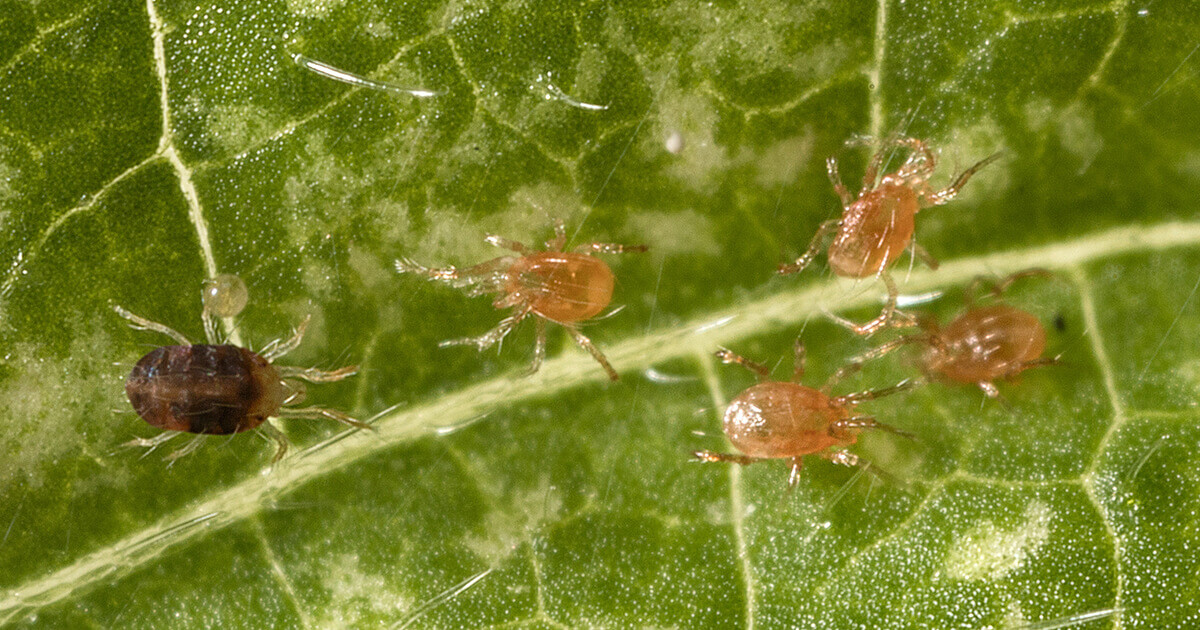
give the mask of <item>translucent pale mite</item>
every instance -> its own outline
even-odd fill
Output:
[[[303,401],[306,389],[296,379],[317,383],[339,381],[356,373],[356,365],[330,371],[273,365],[274,361],[299,346],[310,319],[305,319],[290,339],[274,341],[258,353],[239,346],[220,344],[209,334],[206,344],[193,344],[182,334],[162,324],[139,317],[119,306],[113,306],[118,315],[130,321],[133,329],[157,331],[178,341],[179,345],[161,346],[144,355],[135,365],[125,382],[126,394],[135,412],[150,425],[167,431],[154,438],[134,440],[128,444],[154,449],[181,432],[203,435],[230,435],[258,428],[278,444],[273,463],[282,458],[288,447],[287,438],[267,421],[270,417],[290,418],[331,419],[356,428],[372,428],[341,412],[320,407],[288,408]],[[168,456],[171,461],[187,454],[199,446],[199,439]],[[206,331],[216,330],[206,309],[203,313]]]
[[[867,360],[884,355],[904,345],[917,344],[922,346],[921,367],[931,379],[978,385],[991,399],[1001,396],[994,381],[1011,381],[1026,369],[1059,363],[1059,358],[1042,357],[1046,344],[1046,330],[1033,314],[1003,303],[975,306],[974,296],[981,286],[990,283],[992,297],[998,297],[1018,279],[1037,276],[1052,276],[1049,271],[1034,268],[1015,273],[998,281],[982,277],[976,278],[967,289],[965,296],[967,310],[942,328],[935,319],[927,317],[917,318],[923,333],[900,336],[861,356],[859,360]]]
[[[862,362],[851,363],[835,372],[822,387],[816,389],[799,384],[804,372],[805,350],[799,339],[795,343],[794,371],[791,381],[771,381],[769,369],[724,349],[715,355],[725,363],[736,363],[756,374],[760,382],[744,391],[730,402],[723,417],[723,429],[730,442],[743,454],[728,454],[704,450],[693,453],[700,462],[727,462],[744,465],[772,459],[786,459],[790,464],[789,487],[794,488],[799,481],[803,456],[813,454],[842,465],[860,465],[859,457],[844,449],[856,442],[859,432],[864,429],[880,429],[908,437],[912,435],[879,422],[872,416],[858,413],[855,407],[860,403],[911,389],[918,384],[908,380],[890,387],[836,396],[831,395],[831,388],[847,375],[861,369]]]
[[[560,220],[555,222],[555,236],[545,243],[545,250],[535,250],[524,244],[489,234],[485,240],[491,245],[513,251],[518,256],[502,256],[465,269],[452,267],[428,268],[408,259],[399,259],[394,263],[398,272],[416,274],[466,290],[469,295],[497,294],[493,304],[498,309],[513,308],[512,312],[490,331],[480,336],[444,341],[441,346],[474,345],[481,351],[498,343],[524,318],[533,315],[537,324],[535,353],[528,373],[536,372],[544,360],[546,351],[546,320],[561,325],[581,347],[588,351],[614,381],[620,377],[600,350],[575,325],[596,316],[610,304],[615,281],[612,271],[606,263],[591,254],[598,253],[616,254],[648,251],[645,245],[632,246],[595,242],[582,245],[569,252],[561,251],[566,242],[565,225]]]
[[[797,273],[809,265],[819,252],[826,237],[834,235],[827,252],[830,267],[836,275],[849,278],[881,277],[889,293],[884,309],[878,317],[860,325],[838,318],[833,319],[859,334],[870,334],[892,325],[910,326],[913,321],[897,309],[898,289],[888,270],[908,247],[930,267],[936,269],[939,263],[913,240],[915,214],[923,207],[945,204],[956,196],[972,175],[998,158],[1000,153],[993,154],[962,172],[949,187],[934,191],[928,182],[935,169],[936,157],[923,141],[913,138],[892,138],[883,142],[868,163],[859,195],[855,199],[840,179],[836,156],[827,158],[828,175],[843,206],[842,217],[822,223],[805,253],[793,263],[780,265],[778,274]],[[875,182],[888,150],[893,147],[908,148],[912,153],[895,172],[886,174]],[[859,137],[847,141],[846,146],[870,145],[876,142],[870,137]]]

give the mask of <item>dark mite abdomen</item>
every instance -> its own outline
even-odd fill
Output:
[[[279,373],[266,359],[251,351],[235,345],[186,345],[162,346],[143,356],[136,364],[126,381],[126,393],[135,411],[149,424],[167,430],[204,434],[226,435],[254,429],[279,410],[283,400],[283,390]]]

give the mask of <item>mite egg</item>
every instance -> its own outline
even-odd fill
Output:
[[[224,318],[234,317],[241,313],[247,304],[249,296],[247,286],[240,277],[230,274],[221,274],[204,281],[202,292],[202,301],[204,309],[213,316]]]

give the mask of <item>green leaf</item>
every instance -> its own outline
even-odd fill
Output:
[[[137,3],[0,0],[0,456],[0,624],[15,627],[411,627],[1188,628],[1200,625],[1200,422],[1200,297],[1200,131],[1200,18],[1192,2],[945,2],[363,3],[347,0]],[[830,323],[824,310],[863,322],[878,313],[881,283],[833,279],[822,261],[798,276],[774,276],[840,208],[825,173],[825,158],[839,155],[847,182],[861,177],[868,151],[841,146],[855,134],[910,134],[940,149],[936,188],[982,157],[1004,151],[949,204],[918,215],[918,240],[944,263],[938,270],[895,268],[904,293],[942,296],[916,308],[947,322],[960,311],[971,278],[1045,266],[1056,277],[1018,282],[1003,299],[1038,316],[1061,363],[1001,384],[1005,405],[971,387],[933,384],[862,407],[917,439],[867,433],[852,450],[892,480],[811,458],[792,493],[783,461],[743,467],[688,462],[692,450],[730,450],[719,430],[722,407],[753,379],[711,355],[721,345],[785,371],[793,340],[802,335],[814,384],[892,333],[864,340]],[[280,422],[295,448],[272,468],[272,445],[249,434],[212,438],[173,464],[161,456],[190,437],[145,456],[120,444],[156,432],[131,412],[121,389],[131,364],[165,337],[130,329],[113,304],[201,339],[199,287],[214,273],[236,273],[250,285],[251,305],[222,331],[257,349],[312,315],[305,342],[281,363],[327,369],[357,363],[354,379],[310,387],[310,402],[373,419],[377,432],[346,432],[333,422]],[[572,242],[649,243],[650,253],[611,256],[621,313],[584,328],[623,376],[615,384],[553,324],[548,361],[534,377],[521,376],[532,353],[533,325],[523,325],[497,353],[437,343],[483,333],[502,318],[488,300],[393,272],[394,259],[467,266],[494,256],[486,232],[535,243],[548,237],[550,216],[566,220]],[[428,100],[346,86],[300,69],[298,53],[383,81],[443,91]],[[903,351],[873,363],[837,391],[887,386],[916,372]]]

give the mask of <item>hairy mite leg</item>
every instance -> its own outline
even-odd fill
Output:
[[[546,250],[553,251],[562,251],[567,239],[566,234],[565,222],[560,218],[553,219],[555,237],[545,242]]]
[[[1041,268],[1033,268],[1020,271],[998,280],[984,276],[976,276],[968,286],[964,293],[964,302],[969,306],[974,304],[976,296],[980,289],[986,285],[992,286],[986,293],[994,297],[999,296],[1018,280],[1030,277],[1042,277],[1055,278],[1054,274],[1048,270]]]
[[[288,450],[290,443],[286,436],[269,421],[260,425],[258,429],[262,435],[276,443],[276,451],[271,461],[272,465],[278,463],[284,456]]]
[[[529,248],[524,244],[498,235],[488,234],[484,240],[490,245],[515,252],[524,255],[529,252]]]
[[[926,201],[931,205],[941,205],[946,203],[955,197],[968,180],[979,170],[998,159],[1003,153],[997,152],[979,162],[967,169],[949,186],[941,190],[925,195]]]
[[[164,460],[168,462],[173,463],[177,460],[190,454],[200,447],[206,437],[200,434],[195,436],[182,447],[167,455]]]
[[[311,319],[311,315],[307,315],[297,327],[292,337],[286,340],[276,340],[267,345],[259,354],[268,362],[272,362],[276,359],[285,355],[298,347],[302,341],[304,335]]]
[[[803,463],[802,458],[798,456],[789,459],[790,469],[788,480],[788,490],[790,494],[798,485],[800,480]]]
[[[758,458],[737,454],[722,453],[705,450],[692,452],[695,460],[704,463],[715,463],[719,462],[732,463],[740,465],[748,465],[766,460],[766,458]]]
[[[831,399],[838,406],[853,405],[869,400],[873,400],[916,388],[922,384],[920,381],[910,380],[905,380],[893,386],[853,393],[835,397]]]
[[[928,267],[932,270],[936,270],[940,267],[940,263],[924,248],[918,244],[917,244],[915,240],[911,242],[911,249],[914,256],[919,259]]]
[[[615,381],[619,380],[619,375],[609,363],[601,351],[595,346],[591,340],[580,332],[575,326],[563,323],[562,325],[571,335],[577,343],[591,354],[595,360],[601,364],[611,380]]]
[[[121,307],[114,304],[113,309],[118,315],[132,322],[130,326],[137,330],[148,330],[158,332],[171,337],[177,341],[182,345],[189,346],[193,345],[184,335],[162,324],[148,320],[136,315]]]
[[[638,253],[648,251],[648,245],[629,245],[593,242],[574,248],[572,252],[589,254],[594,253],[616,254],[631,253]]]
[[[895,174],[897,178],[907,181],[915,179],[924,181],[934,172],[936,165],[936,156],[923,141],[913,138],[894,138],[888,144],[909,148],[912,152],[908,159]]]
[[[218,336],[217,321],[207,307],[201,311],[201,317],[206,337],[207,343],[213,345],[219,345]]]
[[[848,207],[854,202],[851,194],[842,181],[839,172],[839,166],[836,157],[830,156],[826,161],[827,173],[835,191],[838,195],[842,204],[843,208]]]
[[[901,430],[890,425],[878,422],[873,416],[853,416],[832,422],[831,427],[838,429],[878,429],[910,439],[917,439],[914,434]]]
[[[758,376],[760,381],[765,381],[770,379],[770,370],[763,365],[749,360],[726,349],[722,349],[715,353],[716,357],[726,364],[737,364],[754,373]]]
[[[878,275],[884,282],[888,291],[887,299],[881,314],[874,319],[860,325],[835,315],[829,314],[830,318],[836,323],[845,327],[860,335],[870,335],[884,328],[891,327],[906,327],[916,325],[916,320],[910,315],[897,310],[897,303],[900,291],[888,272],[884,271]]]
[[[839,220],[830,220],[822,223],[805,253],[793,263],[780,265],[777,271],[778,274],[785,275],[799,272],[811,264],[821,249],[824,239],[838,229],[840,222]]]
[[[406,258],[397,259],[393,264],[398,273],[419,275],[435,281],[439,281],[460,289],[468,289],[468,295],[478,295],[502,290],[507,277],[506,273],[516,258],[503,256],[467,268],[461,269],[452,266],[441,268],[426,267]]]
[[[318,383],[339,381],[357,373],[358,366],[352,365],[332,371],[323,371],[313,368],[301,368],[289,366],[276,366],[276,369],[282,378],[297,378],[311,382]]]
[[[799,383],[802,379],[805,372],[806,362],[806,350],[799,336],[794,343],[793,371],[792,378],[792,382]]]
[[[546,320],[540,317],[536,317],[536,323],[535,345],[533,360],[526,374],[531,375],[539,370],[546,357],[546,345],[547,341]]]
[[[480,352],[500,342],[504,337],[508,335],[519,322],[531,312],[526,308],[515,312],[511,315],[501,320],[497,326],[484,334],[474,337],[469,337],[447,340],[440,342],[438,347],[445,347],[463,345],[475,345]]]
[[[159,447],[180,433],[172,431],[165,431],[152,438],[138,438],[124,443],[120,446],[127,447],[140,447],[148,449],[141,456],[146,457]]]
[[[372,425],[359,421],[339,411],[318,407],[308,407],[299,409],[289,408],[280,408],[276,415],[280,418],[330,419],[356,428],[374,431],[376,430]]]

